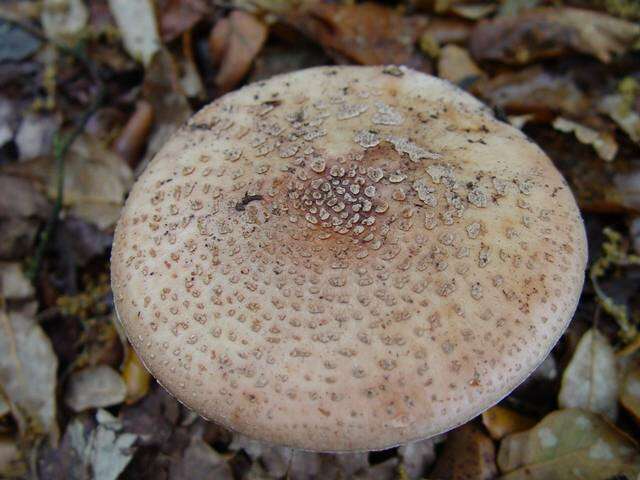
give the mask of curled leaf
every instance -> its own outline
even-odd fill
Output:
[[[267,26],[254,16],[239,10],[235,10],[228,17],[222,19],[214,26],[209,39],[210,49],[215,61],[219,64],[219,69],[214,82],[224,92],[229,91],[239,83],[248,72],[256,56],[262,48],[266,40],[268,32]]]
[[[629,478],[635,478],[640,472],[640,455],[635,442],[598,415],[581,409],[568,409],[553,412],[547,416],[533,428],[527,431],[510,435],[502,440],[498,454],[498,464],[504,480],[515,480],[519,479],[540,480],[575,478],[587,480],[600,480],[625,475]]]
[[[493,60],[513,64],[525,64],[540,59],[559,56],[572,51],[591,55],[606,63],[612,61],[613,55],[625,53],[640,35],[640,26],[631,22],[589,10],[565,7],[566,8],[541,8],[523,13],[517,16],[501,17],[488,21],[480,22],[473,31],[470,42],[472,55],[479,60]]]

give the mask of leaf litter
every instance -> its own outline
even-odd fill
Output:
[[[631,0],[551,2],[537,0],[338,2],[297,0],[108,0],[47,0],[40,3],[5,1],[0,16],[0,302],[3,333],[0,342],[0,477],[17,478],[38,474],[42,478],[169,478],[300,479],[545,478],[635,476],[638,472],[639,397],[640,240],[640,127],[639,10]],[[515,392],[477,419],[445,435],[381,452],[337,455],[302,452],[254,442],[201,419],[181,406],[154,382],[114,323],[107,271],[113,226],[134,179],[167,139],[202,105],[248,82],[308,66],[334,64],[395,64],[407,65],[452,81],[487,102],[499,118],[511,121],[541,146],[566,176],[586,219],[592,258],[583,296],[568,332],[542,366]],[[58,140],[77,130],[61,160],[54,151]],[[41,268],[31,279],[26,275],[41,251]],[[63,203],[58,207],[57,178],[63,179]]]

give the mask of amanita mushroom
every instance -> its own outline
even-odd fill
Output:
[[[112,281],[118,315],[136,351],[152,374],[178,399],[203,416],[260,440],[309,450],[338,451],[379,449],[441,433],[471,419],[506,396],[542,362],[570,322],[581,290],[586,259],[586,237],[580,214],[567,184],[545,154],[521,132],[494,118],[490,110],[470,95],[441,80],[401,67],[341,67],[314,68],[275,77],[223,96],[196,114],[158,153],[134,186],[117,227],[112,259]]]

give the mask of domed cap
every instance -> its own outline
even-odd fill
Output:
[[[160,151],[134,186],[118,224],[112,255],[113,287],[117,312],[133,345],[150,371],[172,394],[201,415],[257,439],[309,450],[334,451],[379,449],[444,432],[468,420],[499,401],[527,377],[546,356],[570,322],[580,294],[586,260],[586,242],[583,222],[568,186],[543,152],[519,131],[499,121],[475,98],[443,81],[402,67],[342,67],[315,68],[275,77],[221,97],[194,116]]]

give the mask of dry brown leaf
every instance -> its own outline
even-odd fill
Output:
[[[441,48],[438,63],[438,76],[447,80],[455,84],[465,83],[470,81],[472,82],[480,78],[485,76],[484,72],[477,66],[467,51],[467,50],[456,45],[451,44]]]
[[[575,116],[587,110],[589,103],[585,96],[569,78],[555,75],[546,72],[540,67],[531,67],[518,72],[500,74],[488,81],[479,83],[475,86],[478,90],[481,97],[485,99],[490,105],[497,106],[510,113],[535,113],[542,116],[549,116],[549,112],[559,112]]]
[[[461,44],[467,42],[472,30],[472,23],[463,20],[451,18],[434,18],[429,20],[428,24],[423,30],[423,34],[431,37],[437,44],[441,45],[451,43],[456,43]]]
[[[45,33],[49,39],[64,42],[73,42],[75,38],[79,35],[86,25],[89,18],[89,12],[83,0],[44,0],[42,3],[41,20]]]
[[[314,4],[306,9],[291,13],[285,17],[287,23],[318,43],[332,56],[338,61],[348,60],[360,64],[369,65],[392,64],[404,64],[413,68],[425,70],[429,69],[428,62],[416,55],[416,43],[427,23],[426,17],[416,16],[402,16],[397,11],[382,5],[367,2],[353,5],[343,5],[323,3]]]
[[[16,439],[6,435],[0,435],[0,477],[9,479],[16,478],[26,478],[27,469],[26,464],[23,460],[20,448]]]
[[[35,242],[37,232],[42,221],[49,215],[50,207],[45,196],[36,189],[31,181],[13,176],[0,174],[0,228],[0,259],[17,259],[32,253],[32,247]]]
[[[624,377],[620,390],[620,402],[625,409],[631,413],[638,422],[640,422],[640,365],[636,362],[628,371]]]
[[[640,35],[640,26],[625,20],[593,11],[567,7],[565,8],[542,8],[525,12],[517,16],[501,17],[478,23],[471,36],[470,42],[471,52],[477,60],[491,60],[514,64],[525,64],[544,58],[561,56],[572,51],[592,55],[604,62],[611,62],[613,55],[625,53]]]
[[[119,404],[124,401],[126,394],[126,386],[121,376],[113,369],[106,365],[98,365],[93,367],[89,367],[72,373],[67,385],[64,400],[67,406],[77,413],[88,409],[106,407]]]
[[[565,408],[580,407],[597,413],[601,413],[613,420],[617,418],[618,375],[614,350],[604,336],[595,329],[591,329],[584,334],[580,340],[570,362],[563,373],[561,387],[558,399],[560,407]]]
[[[154,123],[143,160],[138,165],[137,170],[141,170],[169,138],[192,114],[192,109],[180,86],[176,62],[168,50],[162,49],[154,57],[151,63],[146,69],[144,81],[142,88],[143,97],[152,105],[154,114]]]
[[[211,9],[204,0],[158,0],[159,27],[162,40],[166,43],[172,41],[184,32],[189,30],[205,16]]]
[[[209,39],[210,50],[214,59],[219,65],[219,69],[215,79],[216,84],[222,92],[227,92],[236,86],[248,73],[255,58],[262,48],[268,35],[268,27],[253,15],[236,9],[229,16],[218,21],[212,30]]]
[[[495,458],[496,452],[492,440],[487,436],[473,423],[469,423],[448,433],[443,451],[437,459],[435,468],[431,473],[430,478],[456,479],[467,479],[486,480],[493,479],[497,473]]]
[[[122,374],[126,387],[126,403],[131,404],[136,402],[142,398],[148,393],[151,379],[150,374],[141,362],[133,349],[129,346],[127,350],[126,359],[123,368]]]
[[[27,312],[6,312],[0,309],[0,384],[12,403],[18,406],[32,422],[30,427],[37,432],[48,433],[55,444],[59,435],[56,417],[56,378],[58,362],[49,339],[42,329]],[[21,429],[26,430],[27,426],[23,424]]]
[[[600,480],[621,475],[634,479],[640,472],[640,457],[635,442],[597,414],[578,409],[553,411],[531,430],[507,436],[501,443],[498,455],[498,464],[505,480],[557,480],[576,478],[587,480]]]
[[[109,6],[121,33],[125,49],[136,60],[141,62],[146,66],[150,63],[154,55],[160,48],[161,44],[159,36],[154,7],[152,0],[109,0]]]
[[[507,435],[523,431],[529,429],[535,424],[534,420],[507,408],[498,405],[482,413],[482,422],[491,436],[495,440],[499,440]]]
[[[130,167],[115,154],[103,147],[92,138],[84,136],[77,139],[72,146],[66,159],[64,193],[64,204],[77,216],[103,229],[107,228],[113,225],[117,219],[127,193],[133,181],[133,177]],[[55,198],[56,191],[55,176],[51,170],[48,180],[48,191],[51,198]]]
[[[552,124],[555,129],[567,133],[572,132],[581,143],[591,145],[602,159],[606,161],[612,161],[616,156],[618,149],[618,145],[613,134],[606,131],[599,131],[563,117],[557,117]]]
[[[35,289],[23,271],[22,265],[18,262],[0,262],[0,297],[6,300],[25,300],[31,298],[35,293]]]
[[[133,169],[136,166],[143,151],[151,131],[154,114],[152,105],[145,100],[137,101],[135,110],[128,120],[114,143],[113,148]]]
[[[169,473],[169,480],[189,480],[200,479],[233,480],[233,475],[230,466],[220,454],[200,438],[192,437],[190,442],[179,461],[173,463],[172,467]]]

